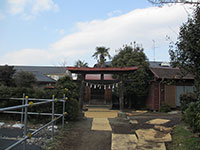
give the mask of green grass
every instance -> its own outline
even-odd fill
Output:
[[[170,150],[200,150],[200,139],[199,134],[195,133],[197,134],[191,133],[193,132],[189,129],[188,129],[186,125],[182,123],[182,124],[177,125],[174,129],[172,133],[172,142],[168,143],[167,145],[167,149]]]

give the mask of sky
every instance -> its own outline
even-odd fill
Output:
[[[110,48],[111,57],[117,54],[123,45],[132,43],[135,41],[144,48],[144,51],[150,61],[154,60],[159,61],[171,61],[168,52],[170,40],[171,41],[176,42],[178,35],[180,26],[187,21],[188,16],[192,11],[191,6],[179,4],[173,5],[165,5],[161,7],[153,5],[146,0],[62,0],[0,0],[0,64],[17,65],[31,65],[36,66],[40,65],[45,66],[73,66],[78,59],[87,62],[91,67],[97,62],[92,56],[97,46],[105,46],[106,48]],[[166,37],[171,37],[169,42]]]

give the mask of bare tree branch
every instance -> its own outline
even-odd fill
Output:
[[[184,4],[195,4],[199,5],[200,4],[200,0],[148,0],[149,2],[155,5],[159,5],[160,6],[164,4],[181,3]]]

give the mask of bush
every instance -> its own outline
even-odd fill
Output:
[[[52,99],[52,95],[55,95],[55,99],[56,98],[62,99],[64,93],[69,100],[66,103],[66,110],[68,114],[66,118],[70,120],[75,120],[78,118],[80,110],[79,108],[79,104],[77,100],[74,100],[78,97],[77,94],[78,93],[76,90],[74,82],[71,87],[69,85],[66,87],[72,88],[72,87],[75,89],[71,90],[72,89],[68,90],[68,88],[60,89],[57,88],[49,90],[47,88],[46,90],[38,88],[30,88],[18,87],[14,87],[0,86],[0,108],[12,106],[20,105],[23,103],[22,102],[18,100],[13,100],[8,98],[22,98],[24,92],[29,98],[46,99]],[[30,110],[28,111],[35,112],[50,112],[50,114],[52,110],[51,103],[47,103],[49,104],[38,105],[28,109]],[[63,110],[63,104],[62,102],[59,102],[55,103],[55,113],[57,113],[62,114]],[[39,121],[41,117],[37,117],[34,115],[29,115],[29,118],[35,118]],[[73,93],[77,92],[76,93],[76,94]],[[34,104],[36,102],[35,100]]]
[[[66,105],[67,119],[70,120],[77,120],[80,114],[80,107],[78,106],[80,106],[78,101],[74,99],[69,99],[71,100],[67,100]]]
[[[182,113],[186,112],[185,111],[188,107],[191,102],[196,102],[197,100],[196,95],[193,93],[187,93],[185,94],[181,94],[180,99],[180,104],[181,104],[180,108]]]
[[[26,93],[28,95],[33,95],[34,91],[33,89],[27,88],[10,87],[5,86],[0,86],[0,107],[7,107],[17,105],[21,105],[21,101],[15,100],[10,100],[8,99],[13,97],[16,98],[21,98],[23,97],[23,93]]]
[[[19,87],[29,87],[29,88],[33,87],[33,86],[36,82],[37,80],[34,74],[30,72],[22,71],[20,71],[16,73],[14,78],[16,86]]]
[[[171,111],[171,110],[170,106],[164,103],[165,104],[162,104],[160,108],[160,112],[165,112],[166,113]]]
[[[187,123],[188,123],[195,133],[196,132],[200,132],[200,101],[196,102],[192,102],[186,110],[184,116],[186,124]]]

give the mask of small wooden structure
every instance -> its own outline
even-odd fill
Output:
[[[123,82],[123,74],[130,73],[132,73],[138,69],[140,67],[132,67],[114,68],[89,68],[71,67],[67,67],[67,70],[71,72],[71,73],[75,73],[80,75],[81,77],[80,97],[79,100],[80,104],[80,108],[82,112],[83,102],[84,96],[85,84],[87,80],[86,79],[86,75],[91,74],[99,74],[100,76],[100,80],[97,80],[89,81],[95,84],[108,85],[114,83],[119,83],[119,92],[120,90],[119,97],[120,107],[120,111],[123,111],[124,107],[124,103]],[[107,74],[115,74],[119,75],[120,78],[115,80],[104,80],[104,75]]]
[[[149,91],[148,96],[146,100],[146,106],[148,109],[155,110],[160,110],[161,106],[165,104],[169,105],[171,108],[175,108],[180,106],[180,96],[181,94],[194,91],[194,76],[191,74],[183,74],[180,70],[179,68],[165,67],[150,67],[150,71],[152,72],[154,78],[150,83]]]

